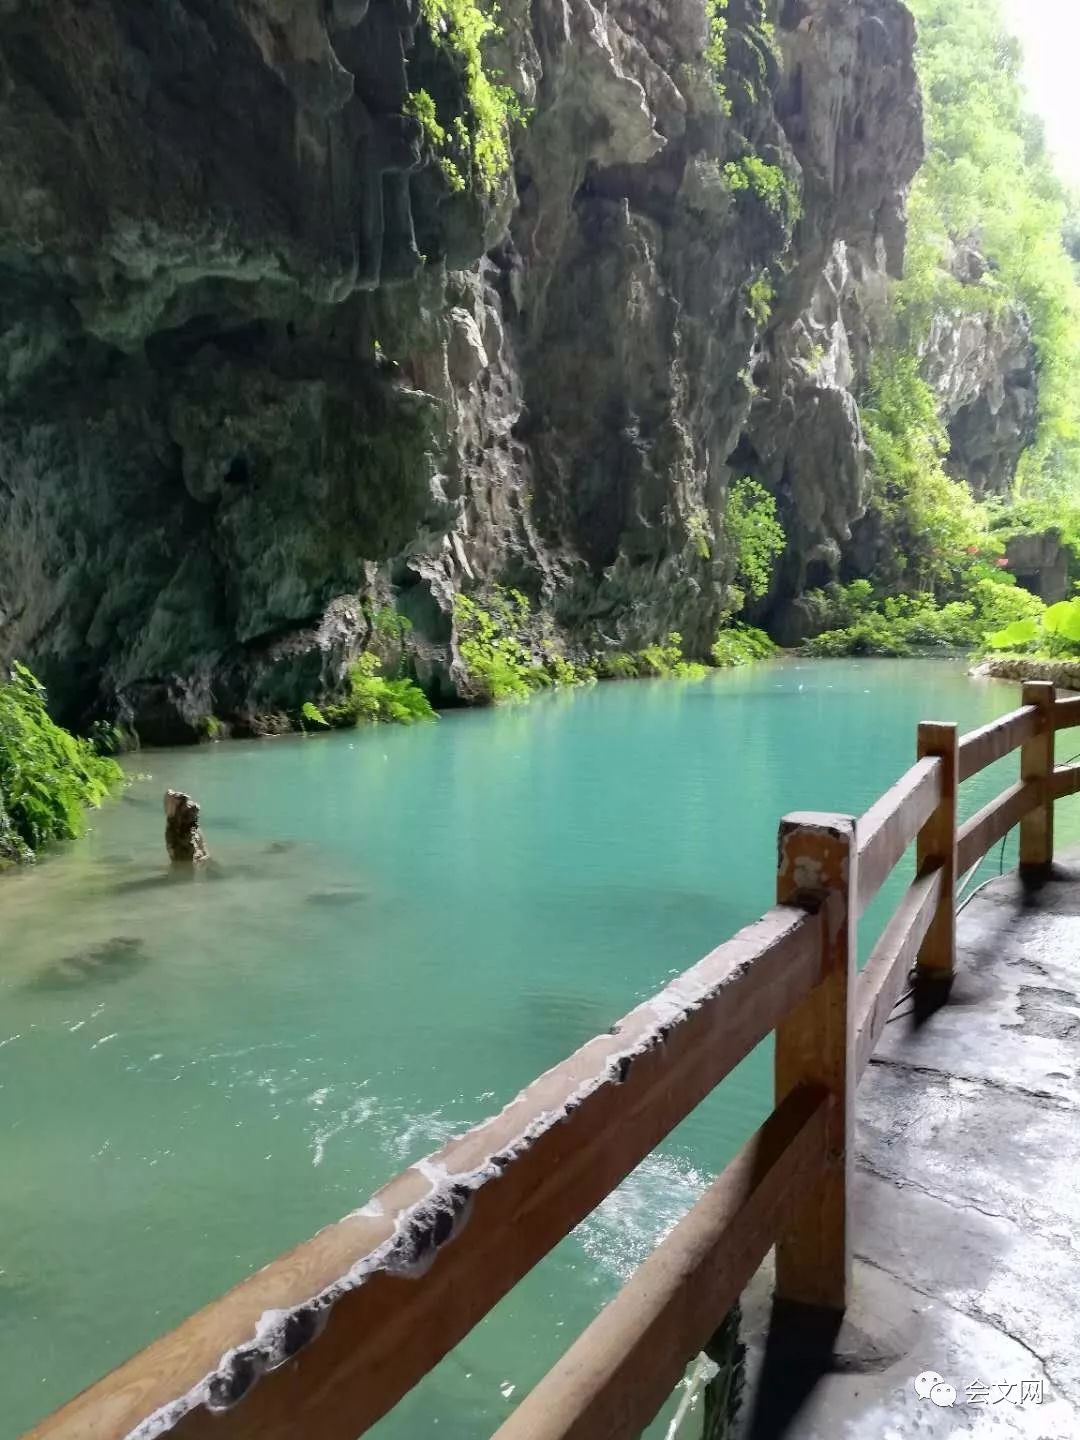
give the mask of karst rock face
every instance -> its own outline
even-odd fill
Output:
[[[912,20],[899,0],[783,0],[771,44],[756,0],[729,0],[724,103],[702,59],[709,26],[704,0],[505,0],[489,57],[530,113],[503,183],[452,191],[409,109],[410,86],[465,108],[460,70],[405,0],[0,0],[0,660],[18,654],[38,671],[67,722],[121,717],[153,741],[192,739],[209,712],[249,725],[331,687],[369,635],[371,605],[391,598],[412,622],[412,663],[429,689],[453,692],[453,594],[491,580],[519,586],[575,644],[631,648],[678,628],[691,652],[709,646],[733,576],[721,518],[730,483],[749,474],[776,493],[790,539],[773,607],[829,575],[866,497],[866,459],[856,401],[904,250],[904,198],[923,151]],[[996,490],[1030,419],[1023,402],[1024,322],[997,337],[954,334],[945,316],[928,362],[948,399],[956,459]],[[781,194],[733,184],[730,167],[751,154],[784,180]]]

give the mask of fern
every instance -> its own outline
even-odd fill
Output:
[[[0,683],[0,862],[31,859],[35,851],[53,841],[74,838],[83,832],[85,807],[98,805],[124,777],[115,760],[99,754],[89,741],[77,738],[54,723],[47,712],[45,691],[27,667],[14,663],[7,683]]]

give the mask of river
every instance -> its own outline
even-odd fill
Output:
[[[0,1434],[7,1439],[250,1271],[360,1203],[392,1174],[484,1115],[772,903],[777,819],[788,809],[864,810],[912,761],[919,718],[954,719],[969,730],[1018,704],[1016,686],[969,680],[956,662],[787,662],[686,682],[612,683],[500,710],[446,713],[436,725],[142,753],[130,759],[131,787],[93,818],[90,836],[35,868],[0,880],[0,1154]],[[433,1433],[448,1440],[487,1435],[724,1164],[769,1107],[769,1056],[765,1046],[377,1429],[383,1440]],[[194,880],[169,874],[163,847],[162,791],[172,785],[198,797],[215,866]],[[968,814],[1015,776],[1015,756],[965,788]],[[866,943],[897,892],[897,879],[863,926]]]

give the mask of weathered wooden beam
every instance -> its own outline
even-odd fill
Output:
[[[918,755],[921,760],[934,755],[942,761],[940,801],[918,835],[916,856],[917,876],[940,868],[941,884],[937,907],[918,953],[918,970],[921,976],[938,981],[950,979],[955,969],[956,933],[955,891],[957,872],[957,798],[959,779],[957,725],[938,722],[922,722],[918,728]]]
[[[957,860],[959,871],[965,874],[1034,807],[1039,804],[1039,791],[1036,785],[1022,783],[1013,786],[983,808],[960,828],[957,847]]]
[[[1052,682],[1027,682],[1023,688],[1023,703],[1037,708],[1041,724],[1037,735],[1025,743],[1021,752],[1021,780],[1036,787],[1038,803],[1024,814],[1020,825],[1019,866],[1021,875],[1029,879],[1045,875],[1054,859],[1054,805],[1052,783],[1055,761],[1055,720],[1056,690]]]
[[[497,1115],[397,1177],[365,1206],[262,1270],[95,1385],[31,1432],[35,1440],[120,1440],[130,1434],[185,1440],[355,1440],[393,1406],[544,1256],[608,1195],[819,982],[823,947],[821,918],[780,907],[744,930],[569,1059],[536,1080]]]
[[[813,1192],[825,1169],[828,1097],[825,1091],[806,1088],[792,1092],[661,1245],[642,1264],[628,1283],[496,1433],[495,1440],[637,1440],[673,1392],[689,1360],[706,1345],[722,1319],[749,1282],[781,1232],[796,1219],[800,1205]]]
[[[858,911],[862,915],[940,803],[943,764],[939,757],[931,756],[921,760],[857,821],[859,872]]]
[[[1073,764],[1056,768],[1053,775],[1051,789],[1054,800],[1059,800],[1067,798],[1080,792],[1080,764]]]
[[[962,783],[1010,753],[1037,733],[1040,722],[1039,710],[1025,706],[961,737],[959,744],[959,779]],[[1080,716],[1075,723],[1080,724]]]
[[[1074,696],[1067,698],[1057,697],[1054,710],[1054,722],[1056,731],[1072,728],[1080,725],[1080,696]]]
[[[861,1079],[915,961],[922,943],[936,912],[942,893],[942,870],[938,867],[918,877],[908,889],[877,943],[856,982],[854,1011],[856,1084]]]
[[[775,1092],[778,1106],[800,1085],[822,1087],[829,1095],[826,1137],[827,1160],[822,1178],[777,1246],[776,1287],[779,1299],[836,1310],[844,1310],[850,1290],[852,1251],[848,1205],[853,1167],[854,1079],[851,1009],[857,950],[858,855],[855,819],[841,815],[802,813],[787,816],[780,824],[777,899],[783,905],[819,908],[825,924],[822,984],[783,1017],[777,1028],[775,1054]]]

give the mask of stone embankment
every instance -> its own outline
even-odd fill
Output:
[[[981,662],[972,672],[974,676],[997,678],[1016,682],[1035,681],[1051,681],[1059,688],[1080,691],[1080,658],[1072,659],[1049,660],[1017,656],[1006,656]]]

